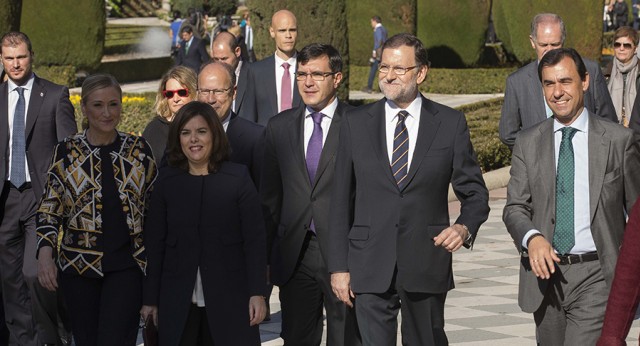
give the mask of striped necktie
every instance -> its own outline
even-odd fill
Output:
[[[408,169],[408,161],[409,139],[408,132],[405,123],[406,118],[409,114],[405,111],[400,111],[397,115],[398,119],[394,133],[393,150],[392,161],[391,166],[394,177],[398,185],[398,187],[402,189],[406,183],[405,178],[407,177]]]

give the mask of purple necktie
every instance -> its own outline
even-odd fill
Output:
[[[283,111],[292,108],[292,96],[291,81],[291,77],[289,71],[290,64],[286,62],[282,64],[284,71],[281,82],[281,107],[280,111]]]
[[[307,169],[310,181],[312,184],[314,183],[317,170],[322,150],[323,141],[323,131],[321,125],[323,114],[319,112],[314,112],[310,114],[314,124],[314,128],[312,134],[310,138],[307,146],[306,159]]]

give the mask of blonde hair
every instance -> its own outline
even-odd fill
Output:
[[[180,83],[184,87],[188,90],[188,96],[191,100],[195,100],[195,95],[197,88],[197,76],[193,70],[184,66],[176,66],[169,70],[163,77],[160,83],[154,106],[156,113],[163,118],[168,119],[172,116],[168,103],[168,99],[164,97],[163,92],[166,88],[166,84],[169,79],[174,79]]]

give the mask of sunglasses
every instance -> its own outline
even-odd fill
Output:
[[[163,92],[162,92],[165,98],[173,98],[174,94],[176,93],[181,97],[186,97],[190,94],[189,93],[187,89],[178,89],[176,90],[163,90]]]
[[[630,43],[628,43],[614,42],[613,46],[615,47],[613,48],[620,48],[622,46],[626,49],[630,49],[634,46]]]

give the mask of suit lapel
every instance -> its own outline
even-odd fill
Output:
[[[40,78],[35,77],[29,103],[26,119],[25,128],[25,138],[29,138],[38,116],[46,94],[46,90],[40,82]]]
[[[270,61],[266,64],[267,68],[267,73],[266,80],[274,80],[273,90],[267,91],[270,95],[269,100],[270,98],[271,107],[273,111],[270,117],[278,113],[277,86],[275,68],[275,56],[273,55],[269,57]],[[277,68],[281,68],[279,65]],[[265,86],[268,88],[270,86]],[[298,83],[293,83],[296,84]]]
[[[546,109],[545,105],[545,101],[542,90],[542,85],[539,79],[537,72],[537,64],[535,61],[529,64],[530,67],[528,72],[530,83],[527,83],[530,91],[530,95],[532,95],[532,100],[529,102],[533,112],[537,120],[533,123],[538,123],[544,121],[547,117]]]
[[[336,154],[339,142],[340,125],[342,120],[342,115],[344,111],[342,104],[339,103],[334,113],[328,133],[322,151],[316,174],[316,178],[313,187],[315,187],[331,161]]]
[[[234,111],[237,112],[240,107],[242,103],[247,83],[246,81],[248,72],[248,64],[242,60],[242,64],[238,78],[235,103]]]
[[[0,163],[2,163],[3,167],[7,167],[9,155],[8,151],[9,143],[8,107],[8,84],[9,83],[5,82],[0,85],[0,155],[3,159]],[[1,177],[3,182],[5,178],[5,168],[0,168],[0,179]]]
[[[605,130],[594,117],[589,114],[588,146],[589,154],[589,176],[590,220],[593,221],[604,179],[610,145],[610,140],[604,136]]]
[[[293,131],[286,131],[289,135],[289,146],[292,151],[293,163],[294,167],[299,167],[299,172],[302,178],[307,184],[307,186],[311,186],[307,169],[304,150],[304,133],[305,107],[299,107],[290,119],[290,123],[287,125],[297,130]]]
[[[366,123],[368,128],[368,131],[371,137],[371,146],[381,166],[382,171],[386,172],[387,177],[396,187],[397,184],[394,178],[390,165],[386,143],[386,127],[385,106],[386,98],[383,98],[375,103],[368,111],[369,117]]]
[[[422,104],[417,139],[407,178],[407,183],[405,184],[405,188],[411,184],[411,182],[420,166],[422,161],[429,149],[435,137],[441,122],[435,118],[437,111],[431,101],[422,96]]]

